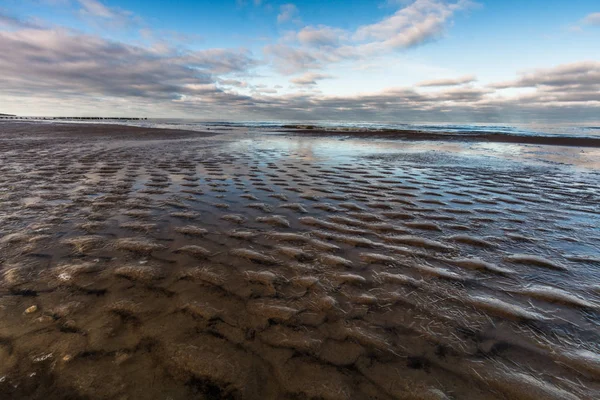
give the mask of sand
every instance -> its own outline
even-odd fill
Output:
[[[400,137],[385,142],[363,134],[316,132],[190,132],[104,125],[0,122],[0,399],[466,399],[599,398],[600,293],[594,285],[600,278],[597,255],[600,250],[600,182],[598,170],[564,162],[556,165],[556,153],[511,141],[509,153],[521,152],[522,160],[490,154],[467,154],[452,145],[421,146]]]

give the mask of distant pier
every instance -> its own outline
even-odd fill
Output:
[[[99,120],[118,121],[132,121],[147,120],[148,118],[121,117],[36,117],[24,116],[4,115],[0,115],[0,119],[5,120],[74,120],[95,121]]]

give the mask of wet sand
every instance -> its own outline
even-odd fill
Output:
[[[579,147],[592,147],[596,148],[600,147],[600,137],[562,137],[555,135],[529,135],[507,134],[488,132],[475,132],[447,133],[441,132],[439,133],[415,130],[341,130],[337,129],[325,130],[318,128],[293,128],[289,127],[283,130],[289,133],[308,136],[322,137],[325,136],[338,136],[347,135],[369,139],[375,138],[414,141],[431,141],[464,142],[503,143]]]
[[[351,139],[239,131],[199,133],[101,125],[0,123],[0,398],[21,399],[589,399],[600,398],[600,175],[590,161],[577,166],[575,154],[555,148],[518,146],[521,156],[514,158],[515,146],[498,152],[485,147],[466,151],[435,142],[435,149],[358,137]]]

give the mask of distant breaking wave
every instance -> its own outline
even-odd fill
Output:
[[[307,130],[341,132],[359,132],[416,131],[441,134],[456,135],[481,134],[486,133],[521,136],[552,136],[582,138],[598,138],[600,134],[600,126],[583,126],[543,124],[451,124],[429,123],[418,124],[414,123],[380,123],[325,121],[313,122],[281,121],[243,121],[239,122],[225,121],[205,121],[186,119],[149,119],[145,120],[108,120],[96,121],[92,123],[105,124],[116,124],[152,128],[187,130],[193,131],[246,129],[264,131]],[[91,123],[87,121],[71,121],[62,120],[58,121],[44,121],[50,123],[58,122],[83,123]]]

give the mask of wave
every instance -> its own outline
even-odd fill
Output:
[[[263,131],[309,130],[335,132],[388,132],[392,131],[409,132],[420,132],[453,135],[486,134],[493,134],[523,136],[548,136],[582,138],[600,138],[600,126],[585,126],[554,124],[515,124],[489,123],[485,124],[475,123],[471,124],[413,123],[384,123],[325,121],[309,122],[287,121],[209,121],[185,119],[160,119],[128,120],[114,118],[92,121],[96,124],[115,124],[151,128],[171,129],[197,131],[213,130],[222,131],[243,129]],[[52,123],[90,123],[90,121],[72,120],[61,119],[56,121],[44,121]]]

